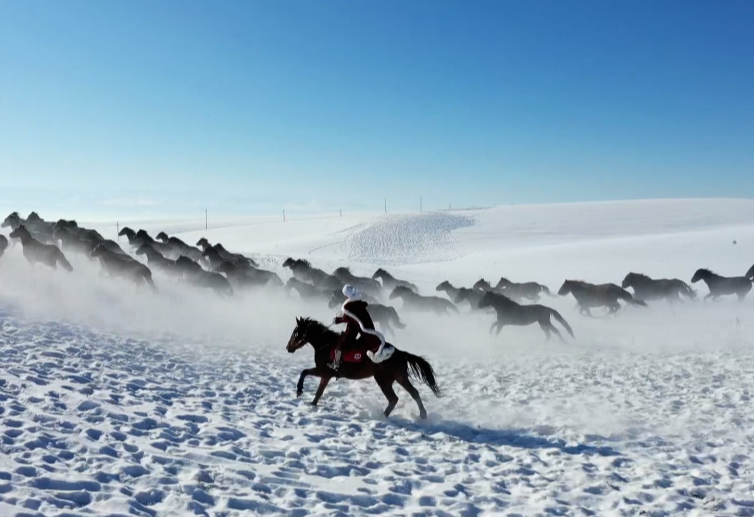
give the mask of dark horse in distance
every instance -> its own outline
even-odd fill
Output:
[[[523,326],[538,323],[540,327],[545,333],[548,340],[553,332],[563,341],[563,338],[559,331],[551,322],[551,318],[555,318],[566,330],[571,336],[575,337],[570,326],[562,316],[554,309],[541,305],[521,305],[502,294],[489,291],[483,295],[478,308],[492,307],[497,312],[497,319],[490,328],[491,333],[496,326],[499,335],[504,325],[516,325]]]
[[[384,414],[387,418],[398,403],[398,397],[392,387],[394,382],[398,382],[414,399],[419,409],[421,419],[425,419],[427,414],[418,391],[411,383],[409,377],[411,373],[428,386],[435,395],[439,397],[441,392],[437,384],[432,366],[422,357],[396,349],[391,357],[380,363],[374,363],[366,357],[365,351],[353,354],[353,360],[345,359],[350,351],[344,351],[344,359],[338,371],[338,377],[350,379],[365,379],[373,377],[389,402]],[[305,378],[311,375],[320,377],[320,383],[311,405],[317,404],[329,382],[337,373],[327,365],[332,361],[333,348],[340,338],[340,334],[333,331],[323,324],[310,318],[296,318],[296,324],[286,348],[289,353],[293,353],[307,344],[311,344],[315,352],[315,367],[303,370],[297,384],[297,398],[303,394],[304,382]]]
[[[695,291],[686,283],[678,279],[653,279],[643,274],[631,272],[627,274],[622,283],[624,289],[631,287],[634,291],[634,298],[638,300],[650,301],[657,300],[666,300],[671,303],[681,301],[683,296],[691,300],[695,299],[696,295]]]
[[[579,306],[579,312],[586,315],[591,316],[590,308],[599,307],[607,307],[612,315],[622,308],[618,300],[622,300],[632,305],[646,306],[646,302],[634,299],[630,293],[616,284],[609,283],[605,284],[592,284],[587,282],[576,280],[566,280],[558,292],[559,295],[564,296],[572,293]]]
[[[690,282],[695,283],[701,280],[705,282],[710,292],[704,299],[706,300],[710,298],[717,300],[722,296],[736,294],[739,301],[743,301],[752,288],[752,280],[746,277],[723,277],[707,269],[697,269]]]

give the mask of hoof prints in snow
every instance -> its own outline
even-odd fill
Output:
[[[474,219],[471,217],[439,212],[405,215],[387,216],[370,225],[347,238],[346,244],[349,260],[380,264],[403,263],[401,264],[454,259],[462,255],[460,248],[452,233],[455,230],[474,225]]]

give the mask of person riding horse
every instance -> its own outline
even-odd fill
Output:
[[[359,344],[367,348],[366,356],[373,362],[378,363],[383,362],[392,355],[394,348],[385,342],[384,336],[376,330],[373,322],[367,310],[368,303],[363,300],[360,292],[351,285],[345,285],[342,291],[346,298],[341,310],[335,317],[333,321],[334,324],[346,323],[346,328],[342,334],[335,348],[335,354],[333,362],[328,366],[337,371],[341,364],[342,350]]]

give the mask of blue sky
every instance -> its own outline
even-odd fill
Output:
[[[662,197],[754,197],[754,3],[747,1],[469,1],[203,1],[55,2],[0,2],[0,211],[38,209],[51,217],[190,215],[208,209],[223,215],[308,211],[380,209],[385,195],[391,209],[414,208],[421,194],[426,208],[458,206]]]

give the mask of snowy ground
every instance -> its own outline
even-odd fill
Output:
[[[172,285],[156,274],[159,296],[99,277],[96,266],[74,256],[74,273],[29,270],[18,248],[8,250],[0,263],[0,515],[362,515],[754,515],[754,299],[624,310],[618,317],[581,318],[571,298],[543,298],[541,302],[558,309],[574,328],[576,340],[545,343],[538,327],[506,328],[498,339],[488,336],[489,316],[466,314],[441,320],[398,310],[409,326],[393,340],[399,347],[425,356],[435,366],[445,396],[439,399],[420,388],[431,417],[424,423],[406,392],[390,420],[380,417],[386,402],[373,382],[332,382],[318,408],[308,406],[317,381],[309,380],[303,399],[294,398],[298,372],[311,364],[310,348],[289,356],[284,349],[296,316],[309,315],[329,323],[333,311],[274,293],[260,293],[227,301]],[[727,276],[742,275],[754,261],[754,201],[689,200],[509,207],[472,211],[393,215],[363,214],[281,221],[265,220],[230,221],[204,232],[191,222],[160,221],[132,224],[152,230],[167,229],[188,241],[204,236],[253,255],[285,275],[279,265],[286,256],[304,257],[327,270],[346,263],[358,274],[370,274],[378,265],[419,284],[426,295],[443,279],[465,286],[480,278],[542,281],[555,291],[566,277],[619,283],[629,270],[689,280],[696,268],[708,266]],[[116,229],[110,224],[99,227],[111,237]]]

